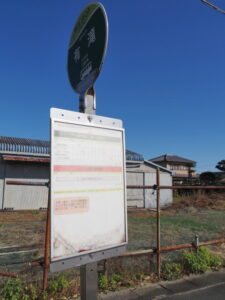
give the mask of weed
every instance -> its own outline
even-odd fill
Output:
[[[98,284],[100,289],[105,290],[115,290],[121,285],[122,277],[121,275],[117,274],[113,274],[112,276],[108,278],[108,277],[104,275],[100,275],[99,277]]]
[[[58,284],[57,280],[51,280],[49,284],[49,291],[53,293],[57,293],[58,289]]]
[[[211,254],[210,261],[210,265],[211,269],[215,270],[219,270],[224,264],[224,262],[222,258],[217,255],[215,255]]]
[[[10,279],[6,281],[2,289],[1,293],[2,297],[1,299],[4,300],[21,300],[22,294],[23,289],[22,286],[20,279]]]
[[[49,288],[50,292],[55,293],[63,291],[63,290],[68,288],[69,286],[69,281],[63,276],[58,277],[56,280],[54,280],[50,281],[49,286]]]
[[[130,274],[131,280],[135,281],[139,281],[143,280],[143,279],[145,275],[142,273],[138,273],[136,274]]]
[[[63,289],[67,289],[69,286],[70,285],[68,280],[63,276],[60,276],[58,280],[58,290],[59,292],[65,290]]]
[[[47,300],[48,298],[48,292],[46,291],[42,291],[41,295],[41,299],[43,300]]]
[[[113,274],[110,279],[110,289],[112,290],[116,290],[121,283],[122,279],[122,276],[118,274]]]
[[[27,299],[31,300],[36,300],[37,298],[37,291],[35,286],[31,284],[28,286],[28,293],[30,296],[31,297]]]
[[[104,275],[100,275],[98,280],[98,284],[100,289],[105,290],[108,288],[109,282],[108,277]]]
[[[184,268],[187,273],[203,273],[210,269],[217,270],[223,266],[223,260],[218,256],[211,253],[210,252],[207,247],[200,247],[196,253],[189,252],[185,251],[183,253],[183,258]]]
[[[165,263],[164,269],[164,273],[165,279],[170,280],[172,280],[180,278],[182,274],[182,267],[180,263],[167,263],[166,265]]]

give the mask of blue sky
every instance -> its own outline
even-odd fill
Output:
[[[150,0],[101,0],[107,11],[109,22],[109,45],[102,71],[95,85],[97,96],[97,115],[122,119],[126,130],[126,148],[141,153],[147,159],[168,153],[185,157],[197,161],[197,172],[215,170],[215,166],[218,161],[225,158],[225,140],[224,136],[225,120],[225,16],[206,6],[199,0]],[[69,83],[66,69],[68,45],[73,26],[81,11],[90,2],[85,0],[50,0],[42,1],[32,0],[11,0],[0,2],[0,34],[1,38],[0,57],[0,96],[1,102],[0,135],[49,140],[49,108],[54,107],[78,111],[78,95],[74,93]],[[216,1],[221,8],[225,8],[225,1]]]

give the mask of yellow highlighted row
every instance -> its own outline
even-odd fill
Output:
[[[123,189],[121,188],[113,188],[109,189],[88,189],[80,190],[64,191],[54,191],[54,194],[62,194],[75,193],[90,192],[97,192],[112,191],[119,191]]]

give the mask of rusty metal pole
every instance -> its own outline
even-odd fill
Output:
[[[46,290],[47,288],[48,279],[49,267],[49,257],[50,239],[50,217],[51,219],[50,205],[51,201],[50,200],[50,185],[48,185],[48,200],[47,217],[46,224],[45,241],[45,251],[44,256],[43,273],[43,290]]]
[[[160,171],[158,167],[157,169],[156,176],[157,194],[156,192],[157,210],[157,274],[160,279],[161,264],[161,262],[160,251],[161,245],[160,240],[161,242],[160,235]]]

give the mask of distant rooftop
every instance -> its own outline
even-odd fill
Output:
[[[158,157],[150,159],[148,160],[156,163],[163,162],[170,162],[187,163],[194,164],[195,166],[196,162],[195,161],[184,158],[176,155],[169,154],[166,154],[162,155]]]
[[[18,154],[22,153],[39,154],[43,155],[44,154],[50,154],[50,142],[48,141],[37,140],[31,139],[20,138],[10,137],[6,137],[0,136],[0,152],[8,152]]]
[[[8,153],[7,152],[17,155],[24,153],[32,155],[36,154],[37,156],[40,155],[50,155],[50,142],[48,141],[20,138],[10,137],[6,137],[0,136],[0,152]],[[142,155],[129,150],[126,150],[126,160],[131,161],[144,161],[144,159]]]
[[[133,152],[134,151],[126,150],[126,160],[131,161],[144,161],[144,158],[141,154]]]

